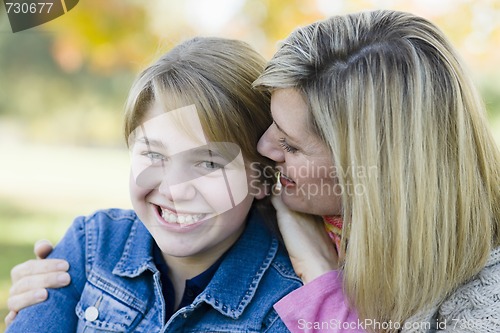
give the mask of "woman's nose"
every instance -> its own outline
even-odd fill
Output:
[[[284,162],[284,153],[279,144],[277,135],[276,131],[273,127],[273,125],[271,125],[262,136],[259,141],[257,145],[257,149],[260,154],[276,162]]]

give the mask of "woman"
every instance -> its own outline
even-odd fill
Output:
[[[341,250],[344,291],[362,318],[373,324],[364,329],[376,331],[393,331],[409,329],[424,321],[451,330],[460,328],[472,332],[500,332],[500,153],[488,128],[483,106],[455,51],[442,33],[430,22],[410,14],[388,11],[377,11],[331,18],[296,30],[285,41],[254,85],[272,92],[271,110],[274,122],[260,140],[258,148],[260,153],[276,161],[284,177],[281,199],[288,208],[308,214],[343,217]],[[289,295],[276,306],[285,322],[297,323],[307,315],[320,322],[327,319],[335,304],[319,297],[329,288],[321,288],[327,278],[328,260],[321,261],[316,257],[300,257],[300,241],[287,237],[287,231],[298,217],[277,204],[280,226],[297,273],[307,285]],[[317,314],[299,308],[282,316],[285,307],[305,296],[316,301]],[[313,193],[313,183],[321,185],[321,191]],[[307,259],[317,259],[315,266],[309,267]]]
[[[272,92],[271,109],[274,122],[260,140],[258,148],[261,153],[277,162],[283,187],[279,198],[274,198],[282,233],[295,270],[306,284],[276,303],[275,307],[291,332],[332,330],[331,313],[340,311],[337,302],[343,286],[348,300],[358,311],[362,328],[368,331],[433,331],[499,332],[500,313],[500,153],[488,129],[483,106],[455,51],[442,33],[428,21],[410,14],[390,11],[376,11],[335,17],[298,29],[288,37],[254,85]],[[337,269],[336,257],[331,244],[324,241],[321,224],[312,222],[308,214],[323,216],[333,236],[341,234],[338,249],[341,269]]]

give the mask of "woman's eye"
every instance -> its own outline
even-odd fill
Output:
[[[298,151],[298,149],[294,147],[289,145],[286,141],[285,138],[280,138],[279,141],[280,146],[286,151],[293,154],[294,153]]]

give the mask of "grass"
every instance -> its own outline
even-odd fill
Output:
[[[13,266],[29,259],[34,258],[33,249],[33,245],[35,241],[41,238],[45,238],[50,240],[55,243],[61,238],[72,220],[72,216],[67,213],[61,213],[49,212],[41,210],[27,210],[26,207],[11,203],[3,197],[0,201],[0,224],[2,232],[0,236],[0,318],[2,318],[0,325],[0,331],[4,331],[5,327],[2,319],[7,315],[8,311],[6,304],[10,285],[10,271]]]
[[[8,312],[6,304],[10,285],[10,270],[17,264],[34,257],[33,244],[37,239],[48,239],[55,244],[60,239],[75,217],[79,215],[87,215],[100,208],[121,207],[126,208],[130,207],[128,196],[128,152],[121,150],[47,146],[13,142],[6,142],[3,137],[0,141],[0,155],[2,159],[0,166],[0,256],[0,333],[5,330],[3,319]]]

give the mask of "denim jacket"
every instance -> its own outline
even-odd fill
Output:
[[[269,234],[255,208],[251,213],[245,230],[239,239],[226,254],[213,278],[204,291],[189,305],[178,310],[165,324],[164,302],[158,269],[154,265],[152,254],[153,238],[133,211],[116,209],[97,211],[91,217],[78,217],[51,254],[50,258],[61,258],[69,261],[72,281],[69,286],[59,289],[49,289],[48,301],[21,310],[6,332],[86,332],[204,332],[289,332],[273,308],[274,304],[291,291],[301,286],[288,258],[276,239]]]

